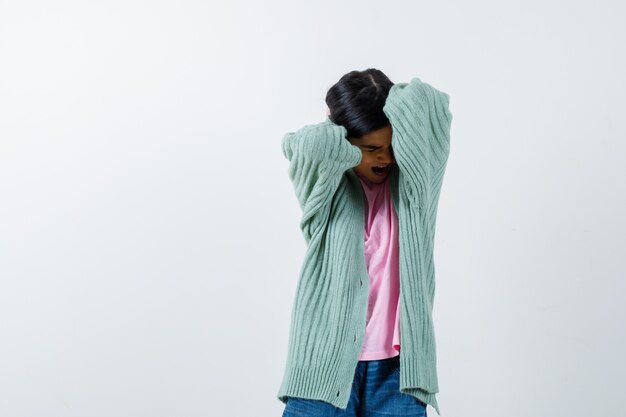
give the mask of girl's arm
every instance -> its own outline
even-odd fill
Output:
[[[322,219],[326,219],[332,198],[338,187],[345,171],[358,165],[362,158],[362,152],[360,148],[350,143],[346,138],[347,132],[344,127],[333,123],[328,117],[325,121],[312,125],[307,125],[294,132],[286,133],[282,140],[282,150],[285,157],[290,161],[288,173],[293,185],[303,213],[300,225],[307,243],[315,233],[319,231],[323,223]]]
[[[412,78],[409,83],[396,83],[390,91],[383,110],[391,122],[393,130],[392,145],[398,166],[404,177],[410,199],[421,208],[426,204],[437,203],[438,191],[445,169],[449,152],[450,128],[452,119],[452,115],[449,109],[449,96],[417,78]]]

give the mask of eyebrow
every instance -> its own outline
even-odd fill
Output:
[[[373,149],[378,149],[382,148],[382,146],[374,145],[360,145],[366,148]],[[390,148],[393,146],[389,145]]]

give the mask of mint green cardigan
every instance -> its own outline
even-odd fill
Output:
[[[328,117],[323,122],[305,126],[296,131],[285,134],[282,140],[282,152],[289,162],[288,172],[302,211],[300,225],[307,247],[293,302],[285,371],[277,397],[285,404],[288,396],[321,400],[343,409],[347,408],[355,372],[365,333],[369,286],[364,251],[364,197],[358,178],[352,168],[358,165],[362,158],[361,150],[346,139],[347,133],[345,127],[334,124]],[[441,415],[435,394],[439,391],[436,364],[436,347],[432,316],[435,286],[435,270],[433,251],[438,200],[449,152],[449,135],[452,116],[449,107],[449,96],[417,78],[412,78],[409,83],[397,83],[392,86],[383,109],[392,126],[392,146],[396,160],[388,179],[399,222],[400,272],[400,390],[432,406]]]

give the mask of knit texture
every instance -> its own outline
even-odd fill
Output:
[[[348,404],[355,372],[364,339],[369,291],[369,278],[365,263],[364,246],[364,212],[366,201],[356,173],[351,169],[361,163],[362,151],[348,141],[346,128],[333,123],[328,117],[322,122],[306,126],[284,135],[281,143],[283,154],[289,162],[288,172],[302,211],[300,226],[307,246],[293,301],[285,370],[277,398],[285,404],[289,396],[321,400],[345,410]],[[441,415],[435,394],[439,391],[436,364],[436,346],[432,315],[435,287],[434,240],[438,201],[448,157],[452,115],[449,109],[449,96],[417,78],[412,78],[409,83],[397,83],[392,86],[383,109],[392,126],[392,146],[396,162],[390,171],[388,180],[399,223],[399,253],[401,319],[400,390],[430,405]]]

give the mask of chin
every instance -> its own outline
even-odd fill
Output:
[[[388,178],[389,174],[388,172],[384,177],[380,177],[369,173],[370,172],[364,173],[360,171],[354,170],[359,176],[368,180],[369,182],[378,184],[382,183]]]
[[[373,176],[369,176],[368,174],[367,178],[370,182],[377,183],[379,184],[384,182],[387,179],[388,175],[387,175],[383,177]]]

